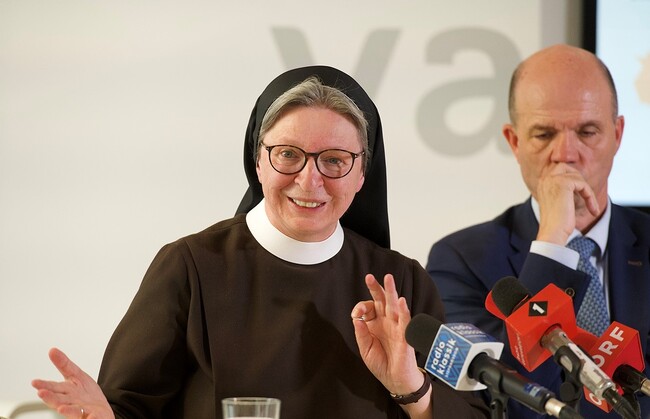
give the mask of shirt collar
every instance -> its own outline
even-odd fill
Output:
[[[611,216],[611,202],[608,198],[607,202],[607,206],[602,216],[597,222],[584,236],[593,240],[599,248],[601,256],[605,254],[608,239],[609,227]],[[539,204],[534,197],[531,197],[531,205],[535,216],[539,224],[540,215]],[[583,234],[575,228],[567,240],[567,243],[577,236],[581,236]]]
[[[275,256],[286,261],[303,265],[311,265],[321,263],[331,258],[337,254],[343,246],[344,236],[344,232],[339,222],[332,236],[320,242],[302,242],[287,236],[274,227],[269,220],[265,210],[265,201],[263,198],[260,203],[248,212],[246,216],[246,222],[253,236],[263,248]]]

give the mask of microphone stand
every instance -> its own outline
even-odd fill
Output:
[[[555,352],[554,358],[558,364],[562,365],[564,371],[565,379],[560,388],[560,399],[579,413],[580,400],[582,395],[582,385],[579,378],[582,364],[574,352],[563,346]],[[623,388],[622,403],[612,406],[615,411],[624,418],[640,418],[640,406],[633,392],[629,389]],[[571,371],[564,364],[559,362],[559,358],[562,356],[570,360]],[[627,406],[623,405],[626,400],[629,405]]]
[[[574,409],[579,414],[580,401],[582,394],[582,385],[580,379],[580,372],[582,368],[582,364],[580,360],[573,351],[565,347],[561,347],[555,352],[554,357],[555,362],[563,367],[564,375],[564,380],[560,387],[559,395],[561,400]],[[564,357],[570,361],[571,369],[569,370],[563,363],[559,362],[561,357]]]
[[[639,419],[641,416],[640,405],[634,391],[624,386],[622,386],[623,390],[623,398],[627,400],[633,408],[636,414]]]
[[[507,419],[507,412],[506,412],[509,396],[503,392],[499,391],[498,386],[494,386],[488,385],[487,390],[490,395],[491,400],[489,404],[490,412],[491,412],[490,417],[492,419]]]
[[[581,361],[576,354],[567,347],[561,347],[554,353],[554,360],[563,368],[565,379],[560,388],[560,399],[579,413],[579,407],[583,386],[580,380],[580,375],[583,365]],[[623,395],[619,395],[615,387],[604,391],[605,398],[619,415],[627,419],[640,419],[640,406],[634,394],[634,390],[623,388]],[[560,362],[562,358],[569,361],[567,366],[564,362]],[[609,397],[605,395],[607,392],[611,393]]]

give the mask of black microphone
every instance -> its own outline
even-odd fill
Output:
[[[650,396],[650,380],[641,372],[629,365],[625,364],[618,366],[613,375],[614,380],[622,387],[630,390],[635,393],[640,391],[647,396]]]
[[[486,386],[491,390],[507,395],[540,414],[547,414],[562,419],[577,419],[581,417],[574,409],[557,399],[551,391],[527,379],[492,356],[496,352],[500,355],[503,345],[471,324],[463,323],[452,323],[444,325],[433,317],[423,313],[417,315],[411,320],[406,329],[406,341],[417,351],[428,356],[424,369],[457,390],[469,390],[483,388],[475,386],[474,380]]]

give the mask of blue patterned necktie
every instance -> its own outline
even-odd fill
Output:
[[[588,331],[597,336],[601,336],[610,324],[609,316],[605,297],[603,287],[596,268],[589,260],[593,253],[596,247],[596,243],[591,239],[584,237],[577,237],[570,241],[567,247],[577,251],[580,255],[578,266],[578,270],[587,274],[589,279],[588,287],[584,298],[579,308],[576,318],[578,326]]]

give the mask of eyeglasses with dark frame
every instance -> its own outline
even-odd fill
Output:
[[[296,146],[288,145],[278,145],[268,146],[262,143],[260,144],[268,151],[269,157],[269,161],[274,170],[282,174],[290,175],[298,173],[306,166],[309,157],[313,157],[318,171],[324,176],[328,178],[335,179],[341,178],[350,173],[357,158],[365,154],[365,152],[355,153],[346,150],[338,149],[329,149],[318,152],[309,153]]]

